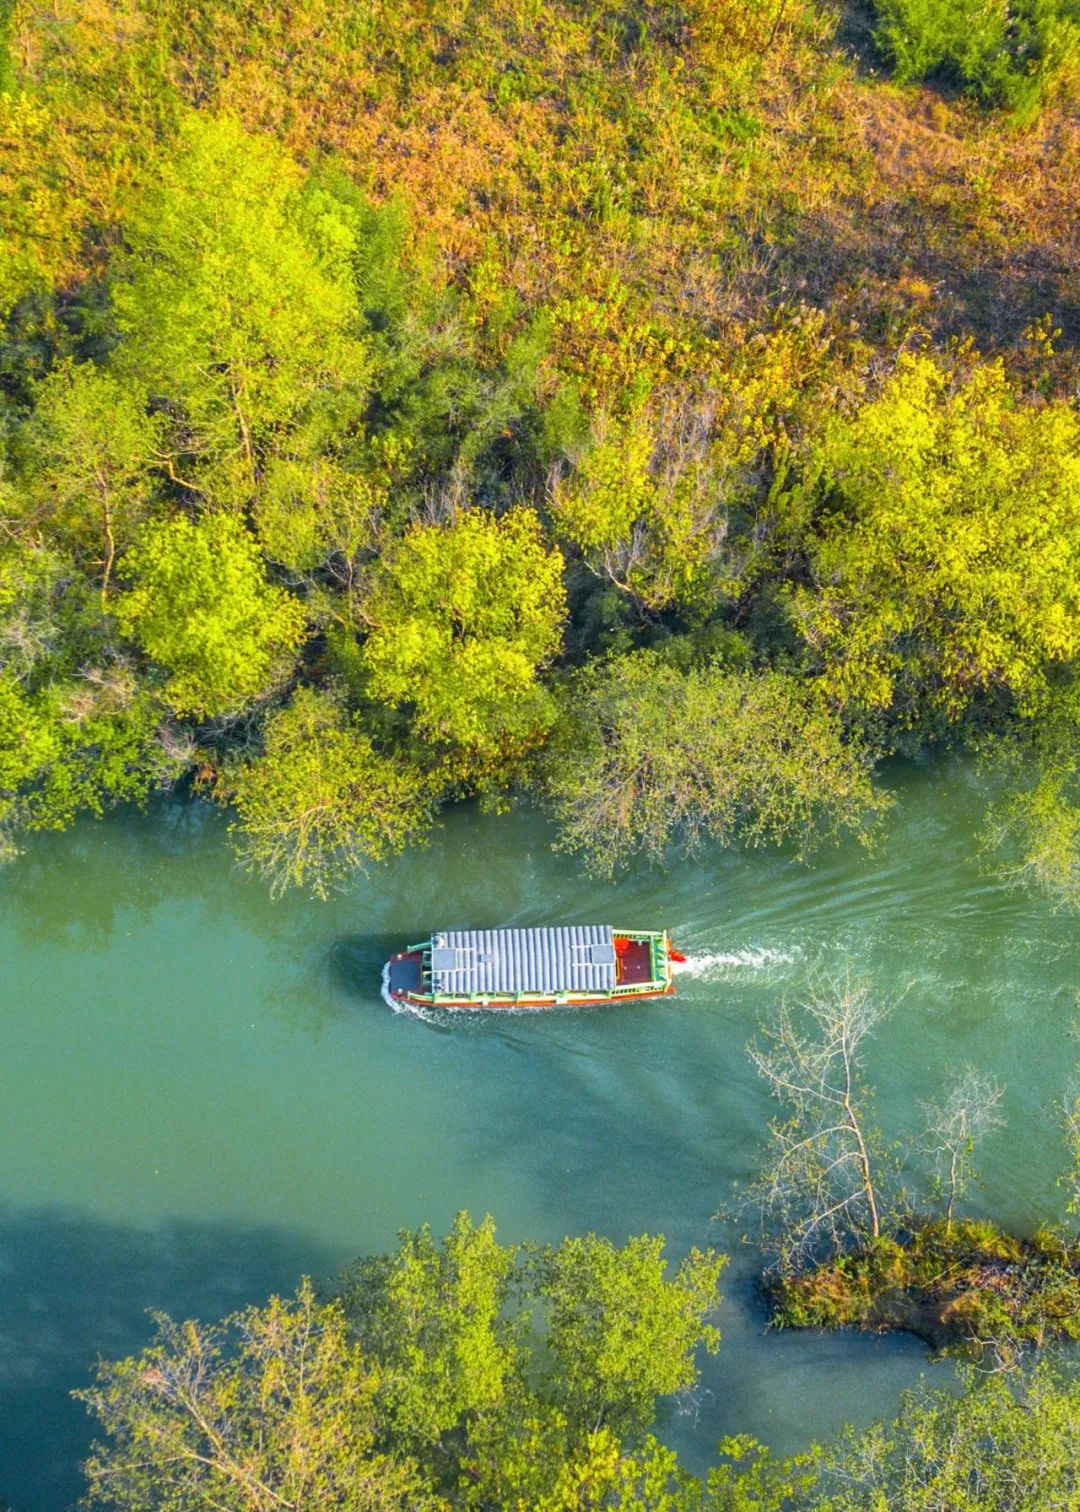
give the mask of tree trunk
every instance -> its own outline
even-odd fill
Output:
[[[101,600],[104,607],[108,598],[111,573],[115,557],[116,547],[109,503],[106,495],[103,509],[103,520],[106,545],[106,551],[103,566],[103,576],[101,590]]]

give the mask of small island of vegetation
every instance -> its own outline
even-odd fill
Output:
[[[942,1098],[925,1104],[923,1137],[900,1158],[896,1144],[886,1140],[874,1116],[873,1093],[865,1079],[865,1044],[886,1015],[863,983],[827,983],[801,1004],[785,1004],[750,1049],[753,1062],[784,1111],[769,1124],[770,1138],[763,1170],[742,1201],[761,1215],[761,1242],[771,1261],[764,1281],[776,1326],[907,1331],[940,1349],[1011,1367],[1026,1353],[1056,1339],[1080,1339],[1080,1242],[1075,1235],[1046,1227],[1028,1238],[1012,1236],[990,1221],[959,1218],[956,1213],[977,1177],[978,1142],[1001,1128],[1002,1087],[970,1066],[948,1076]],[[1080,1107],[1080,1101],[1057,1110],[1070,1163],[1062,1175],[1069,1213],[1080,1213]]]

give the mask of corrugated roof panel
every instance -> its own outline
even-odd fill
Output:
[[[433,987],[436,992],[467,996],[532,993],[551,994],[562,992],[609,992],[615,987],[616,971],[612,927],[592,925],[527,929],[445,930],[432,936]],[[592,946],[601,947],[595,960],[592,955]],[[450,951],[455,963],[450,967]]]

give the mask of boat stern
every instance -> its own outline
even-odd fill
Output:
[[[630,995],[644,997],[670,994],[674,992],[672,961],[678,953],[673,954],[670,939],[666,931],[636,931],[615,929],[613,935],[616,957],[616,980],[615,995],[621,997]]]

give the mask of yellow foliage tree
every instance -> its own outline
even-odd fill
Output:
[[[1018,404],[999,362],[976,365],[967,377],[957,377],[929,357],[903,357],[879,396],[828,427],[812,455],[812,468],[820,470],[820,506],[809,549],[813,582],[795,593],[795,610],[803,633],[822,663],[825,687],[843,704],[888,710],[913,724],[931,710],[957,720],[983,695],[1005,695],[1023,712],[1033,712],[1046,695],[1053,672],[1080,652],[1080,421],[1070,404]]]

